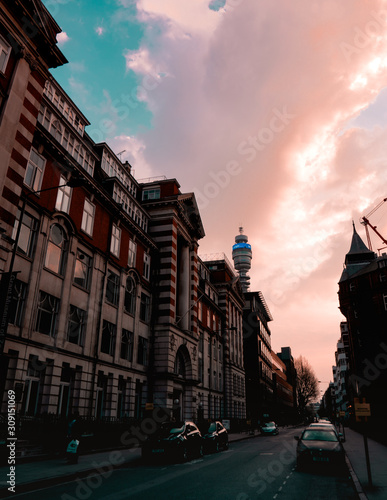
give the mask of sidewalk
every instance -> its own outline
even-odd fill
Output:
[[[16,469],[16,492],[21,493],[31,491],[37,487],[51,486],[95,474],[107,473],[114,467],[120,467],[129,462],[139,459],[141,455],[140,448],[107,451],[80,456],[78,464],[67,465],[64,458],[55,458],[47,460],[28,462],[17,464]],[[368,443],[372,481],[372,487],[369,486],[363,436],[352,430],[345,427],[345,435],[346,439],[344,446],[346,452],[352,478],[359,495],[359,500],[385,500],[387,496],[387,447],[368,438]],[[7,476],[10,471],[10,466],[2,466],[0,470],[0,499],[9,497],[13,494],[8,491]],[[229,434],[229,441],[234,442],[255,437],[247,433]]]
[[[354,473],[353,478],[355,484],[358,488],[359,496],[360,500],[385,500],[387,497],[387,447],[371,439],[367,439],[369,453],[372,484],[370,488],[368,477],[364,441],[364,436],[350,429],[345,428],[345,435],[346,439],[344,446],[349,461]]]
[[[66,464],[65,458],[58,457],[47,460],[33,461],[16,464],[15,476],[16,488],[16,493],[21,493],[31,491],[36,487],[47,487],[95,474],[107,473],[114,468],[118,468],[129,462],[140,459],[141,454],[141,450],[138,446],[134,448],[118,450],[107,451],[85,455],[81,455],[77,464]],[[10,466],[2,466],[0,469],[0,499],[9,497],[13,494],[8,490],[9,484],[6,483],[10,478],[6,475],[10,473]],[[229,442],[233,442],[254,437],[247,433],[239,433],[235,434],[229,434]]]

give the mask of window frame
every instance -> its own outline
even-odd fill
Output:
[[[68,182],[66,177],[62,175],[60,177],[60,181],[55,206],[55,210],[63,212],[69,214],[71,201],[72,188],[66,184]]]
[[[101,340],[100,352],[114,357],[116,342],[117,332],[117,328],[115,324],[108,321],[107,320],[103,320]],[[103,349],[107,348],[107,350]]]
[[[96,206],[87,198],[85,198],[84,203],[82,218],[81,224],[81,228],[87,235],[92,236],[93,234]]]
[[[108,269],[106,280],[106,285],[105,296],[106,302],[114,306],[118,307],[119,303],[120,289],[120,275],[116,273],[112,270]]]
[[[150,319],[150,296],[143,292],[141,293],[140,310],[140,320],[147,323]]]
[[[37,313],[35,325],[35,330],[40,333],[48,336],[51,338],[55,338],[56,332],[56,326],[59,310],[60,300],[56,297],[41,290],[40,289],[39,296],[37,306]],[[43,331],[44,327],[45,315],[49,321],[49,327],[47,331]],[[44,303],[47,299],[49,303],[52,301],[52,304],[50,308],[44,308],[47,306]]]
[[[117,224],[113,223],[112,222],[111,238],[110,247],[110,251],[115,257],[119,258],[120,254],[121,236],[121,229]]]
[[[66,232],[62,226],[54,221],[50,228],[47,244],[45,260],[44,267],[52,272],[61,276],[64,276],[66,264],[67,251],[68,245],[68,240]],[[52,236],[54,228],[59,228],[63,236],[62,243],[58,244],[54,241]]]
[[[85,337],[86,315],[86,311],[77,307],[70,303],[70,306],[68,320],[67,337],[67,341],[75,345],[84,346]],[[76,325],[77,332],[76,336],[71,334],[71,324]],[[78,316],[79,322],[73,320],[74,315]],[[76,341],[73,340],[76,338]]]
[[[134,341],[134,333],[131,331],[124,328],[122,328],[121,336],[120,353],[120,359],[122,359],[131,362],[133,361]]]
[[[0,36],[0,73],[5,74],[8,64],[11,51],[11,47],[1,35]],[[2,62],[1,63],[2,55],[3,54],[5,54]]]
[[[92,257],[78,248],[77,251],[74,270],[73,283],[82,288],[89,291],[90,285],[91,275],[92,261]],[[80,269],[85,275],[84,284],[75,280],[79,279],[81,282],[81,278],[77,277],[77,269]]]
[[[29,188],[34,191],[39,191],[41,188],[43,178],[46,164],[46,159],[33,148],[31,148],[23,182]],[[35,155],[38,158],[34,158]]]
[[[137,243],[133,240],[131,239],[129,240],[128,253],[128,267],[130,268],[134,268],[137,266],[136,265]]]
[[[143,276],[148,282],[150,279],[150,274],[151,258],[149,253],[145,252],[144,251],[143,262]]]

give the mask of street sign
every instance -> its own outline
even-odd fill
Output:
[[[340,410],[342,411],[339,412],[339,416],[341,417],[345,417],[345,411]]]
[[[370,408],[370,404],[368,403],[359,403],[355,402],[355,413],[356,417],[367,417],[371,416]]]

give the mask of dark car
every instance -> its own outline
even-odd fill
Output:
[[[263,423],[260,428],[260,431],[262,435],[277,435],[279,434],[279,430],[278,427],[275,422],[265,422],[267,423]]]
[[[179,423],[164,423],[156,432],[149,436],[142,446],[142,456],[144,460],[157,457],[166,457],[173,460],[185,461],[190,458],[203,456],[203,440],[200,432],[197,426],[191,420]]]
[[[227,450],[229,445],[228,438],[228,433],[226,429],[221,422],[217,421],[211,423],[202,429],[203,442],[204,446],[204,450],[207,452],[217,452],[222,449]]]
[[[301,436],[295,436],[297,442],[297,467],[299,470],[308,465],[323,464],[328,466],[341,467],[345,465],[345,454],[342,442],[342,438],[333,430],[328,428],[320,427],[309,427],[304,430]]]

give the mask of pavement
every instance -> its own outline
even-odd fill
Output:
[[[8,489],[14,483],[6,481],[15,480],[15,493],[22,493],[32,491],[38,488],[43,488],[97,474],[108,474],[112,470],[140,457],[142,451],[137,447],[129,449],[112,450],[81,455],[77,464],[67,464],[64,457],[55,457],[48,460],[36,460],[17,464],[12,472],[10,465],[0,467],[0,498],[7,498],[12,496],[13,492]],[[369,468],[367,465],[363,435],[345,427],[345,441],[344,446],[349,469],[359,500],[385,500],[387,496],[387,446],[367,438],[369,456]],[[243,433],[229,434],[229,441],[233,442],[252,438],[258,436],[257,431],[255,434]]]

